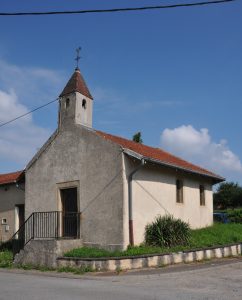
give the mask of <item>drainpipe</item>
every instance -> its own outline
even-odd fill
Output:
[[[133,176],[139,169],[143,167],[145,163],[145,159],[143,157],[141,160],[141,163],[129,174],[128,179],[128,196],[129,214],[129,243],[132,247],[134,245],[134,241],[133,226],[133,208],[132,191],[132,182]]]

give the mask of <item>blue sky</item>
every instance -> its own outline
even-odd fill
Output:
[[[242,150],[241,127],[242,95],[242,17],[242,1],[221,5],[140,12],[80,15],[25,17],[0,17],[0,123],[5,121],[54,99],[58,96],[74,70],[75,47],[82,46],[80,69],[94,98],[94,127],[104,131],[129,138],[137,131],[141,131],[145,144],[163,148],[192,162],[212,170],[224,176],[228,179],[242,183]],[[10,125],[0,128],[0,173],[12,171],[23,168],[31,157],[54,130],[57,124],[57,105],[53,104],[48,107]],[[30,11],[87,9],[179,3],[188,2],[182,0],[164,1],[144,1],[140,0],[124,1],[110,1],[44,0],[40,2],[11,0],[13,1],[1,1],[0,11]]]

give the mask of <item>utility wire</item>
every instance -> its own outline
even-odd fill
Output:
[[[168,5],[150,6],[138,7],[120,8],[102,9],[86,10],[82,10],[60,11],[56,11],[34,12],[0,12],[0,16],[28,16],[47,15],[57,15],[72,14],[105,13],[122,12],[139,11],[148,10],[165,9],[172,8],[185,7],[198,6],[202,6],[214,4],[219,4],[237,1],[238,0],[214,0],[212,1],[205,1],[193,3],[184,3]]]
[[[0,128],[15,121],[28,115],[32,113],[49,105],[59,100],[59,98],[56,99],[51,101],[47,103],[32,110],[25,113],[26,114],[19,115],[19,116],[15,118],[0,124]]]
[[[132,8],[123,8],[105,9],[89,10],[67,11],[63,11],[41,12],[22,12],[8,13],[0,12],[0,16],[20,16],[41,15],[47,15],[68,14],[73,14],[94,13],[116,12],[131,11],[150,10],[159,9],[172,8],[181,7],[198,6],[214,4],[218,4],[238,1],[236,0],[217,0],[215,1],[208,1],[193,3],[176,4],[172,5],[153,6],[149,6]],[[0,124],[0,128],[17,120],[30,114],[51,104],[57,101],[58,101],[58,97],[57,99],[51,101],[28,112],[8,121]]]

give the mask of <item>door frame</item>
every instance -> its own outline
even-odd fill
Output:
[[[24,216],[23,217],[23,223],[25,220],[25,204],[15,204],[14,211],[15,216],[14,217],[14,233],[16,233],[19,229],[22,224],[20,224],[20,207],[24,208],[23,209]]]
[[[76,181],[71,181],[67,182],[57,183],[57,210],[63,212],[62,199],[61,194],[61,190],[66,189],[76,188],[77,192],[77,212],[81,213],[80,210],[80,183],[77,179]],[[62,236],[63,234],[63,225],[62,218],[60,218],[60,222],[58,230],[59,230],[59,236]],[[81,236],[81,219],[80,221],[80,228],[78,228]]]

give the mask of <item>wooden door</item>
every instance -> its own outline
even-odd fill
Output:
[[[19,211],[19,228],[24,224],[25,220],[25,212],[24,205],[18,205]]]
[[[63,228],[62,226],[63,237],[75,238],[77,237],[78,229],[78,223],[79,218],[77,204],[77,188],[69,188],[67,189],[62,189],[61,191],[62,207],[62,222]]]

